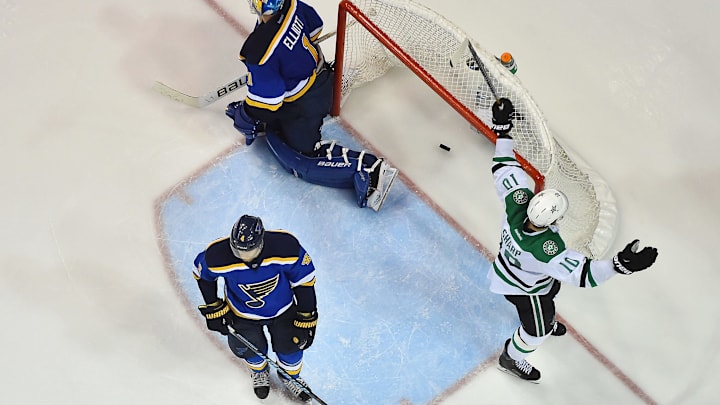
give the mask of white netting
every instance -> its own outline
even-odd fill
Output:
[[[602,179],[579,158],[568,153],[552,135],[541,112],[518,78],[508,71],[500,62],[451,22],[430,9],[408,0],[354,0],[349,2],[356,6],[364,15],[461,103],[476,114],[478,118],[486,122],[489,117],[488,110],[495,98],[481,71],[475,63],[468,47],[462,42],[469,39],[485,68],[498,97],[507,97],[513,101],[517,112],[513,134],[517,151],[545,177],[545,187],[561,189],[570,199],[569,211],[559,225],[563,237],[569,246],[593,258],[604,255],[613,239],[616,217],[615,201],[609,189]],[[352,15],[348,14],[342,72],[342,97],[347,97],[352,89],[380,77],[393,67],[405,65],[360,23],[355,23]],[[451,65],[450,59],[462,62]]]

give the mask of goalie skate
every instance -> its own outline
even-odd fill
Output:
[[[390,167],[383,159],[376,170],[379,170],[377,183],[375,187],[371,187],[371,191],[367,200],[367,206],[377,212],[381,209],[394,182],[394,181],[398,174],[398,169]]]

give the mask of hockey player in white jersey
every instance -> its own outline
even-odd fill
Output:
[[[514,142],[510,134],[513,127],[514,107],[510,100],[502,98],[495,102],[492,108],[492,129],[498,135],[492,169],[496,191],[505,206],[505,216],[502,228],[499,252],[488,274],[492,293],[501,294],[516,307],[521,324],[507,341],[499,360],[499,368],[522,379],[538,383],[542,373],[525,360],[527,356],[534,352],[547,337],[565,335],[566,327],[555,320],[555,310],[554,299],[563,283],[585,288],[596,287],[617,274],[629,275],[650,267],[656,260],[658,253],[655,247],[645,247],[639,250],[639,240],[634,240],[610,260],[594,260],[566,246],[555,225],[568,209],[569,202],[562,190],[546,189],[535,195],[532,190],[529,178],[515,158],[513,150]]]

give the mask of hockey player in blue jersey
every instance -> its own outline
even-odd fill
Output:
[[[501,97],[492,107],[492,129],[498,135],[492,169],[496,191],[505,208],[499,252],[488,274],[491,292],[503,295],[517,309],[520,325],[506,342],[499,360],[500,369],[528,381],[536,383],[540,381],[541,373],[527,361],[526,357],[535,351],[547,337],[565,335],[566,327],[555,320],[555,307],[554,300],[560,289],[561,283],[587,288],[596,287],[617,274],[629,275],[650,267],[656,260],[658,253],[655,247],[645,247],[640,250],[638,240],[632,241],[611,260],[594,260],[566,246],[555,223],[562,218],[569,206],[568,198],[560,190],[546,189],[535,195],[532,191],[529,178],[516,159],[513,151],[514,142],[510,134],[513,126],[514,107],[510,100]]]
[[[334,73],[332,67],[325,61],[317,40],[323,28],[323,20],[313,8],[300,0],[250,0],[251,6],[258,16],[258,23],[241,48],[240,57],[248,69],[248,92],[244,100],[231,103],[226,107],[226,115],[233,120],[235,128],[245,136],[247,145],[252,144],[257,137],[264,134],[271,151],[287,171],[308,182],[330,187],[355,189],[357,204],[377,211],[381,208],[398,172],[383,159],[364,151],[354,151],[330,141],[321,141],[321,127],[332,106]]]
[[[206,319],[208,329],[228,336],[228,343],[233,353],[244,361],[250,370],[255,394],[260,399],[267,398],[270,388],[270,375],[267,361],[244,345],[240,340],[228,332],[228,325],[267,356],[268,343],[263,330],[267,327],[278,365],[298,382],[307,387],[300,375],[304,351],[313,344],[318,318],[315,288],[315,268],[309,255],[292,234],[281,230],[265,230],[261,218],[244,214],[233,226],[230,236],[213,241],[194,260],[194,275],[205,303],[197,308]],[[310,401],[310,396],[295,383],[278,374],[291,394],[303,401]],[[217,280],[220,276],[225,280],[225,298],[217,298]]]

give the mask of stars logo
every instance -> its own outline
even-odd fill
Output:
[[[528,201],[528,197],[527,193],[523,190],[516,190],[513,194],[513,201],[517,204],[521,205],[527,203]]]
[[[558,253],[559,249],[559,248],[556,242],[552,240],[548,240],[543,243],[543,251],[548,255],[552,256]]]

